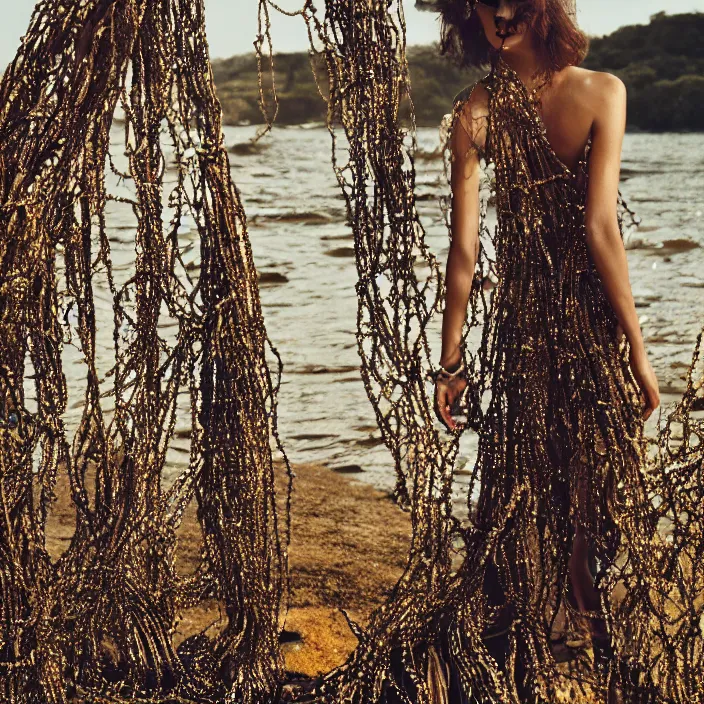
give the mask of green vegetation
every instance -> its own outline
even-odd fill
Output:
[[[414,46],[407,49],[410,74],[410,85],[417,125],[422,126],[438,126],[444,114],[451,112],[453,99],[460,91],[483,77],[487,71],[459,69],[445,58],[439,55],[436,46]]]
[[[657,131],[704,130],[704,29],[704,13],[669,15],[657,13],[648,24],[623,27],[607,37],[592,38],[590,52],[584,64],[586,68],[614,73],[625,82],[629,95],[628,118],[629,129]],[[410,47],[408,52],[412,93],[418,126],[437,126],[444,114],[450,111],[453,97],[462,89],[479,78],[483,73],[459,70],[438,54],[435,46]],[[302,52],[275,55],[276,83],[279,106],[277,122],[283,124],[324,121],[327,109],[313,78],[308,55]],[[260,108],[256,58],[251,54],[212,62],[226,124],[262,123],[263,119]],[[264,86],[268,113],[272,115],[273,107],[269,90],[271,83],[265,66]],[[327,78],[321,65],[316,70],[321,90],[327,89]]]
[[[325,121],[326,106],[316,86],[308,53],[277,53],[274,58],[276,90],[279,105],[276,121],[281,124],[296,124],[314,121]],[[215,81],[226,124],[262,123],[264,119],[261,111],[256,58],[254,54],[246,54],[212,62]],[[271,80],[268,63],[266,59],[263,64],[263,83],[266,114],[273,117],[275,107],[271,91]],[[321,89],[327,86],[320,69]]]
[[[651,131],[704,130],[704,13],[669,15],[662,12],[651,17],[650,24],[624,27],[606,37],[592,39],[589,54],[584,64],[586,68],[614,73],[624,81],[628,90],[628,127]]]

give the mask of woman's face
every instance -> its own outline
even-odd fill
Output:
[[[509,52],[514,51],[522,46],[526,40],[529,28],[525,21],[514,27],[513,20],[519,5],[524,3],[507,0],[490,0],[486,3],[477,2],[474,11],[478,13],[488,41],[494,48],[499,49],[502,45],[505,51]]]

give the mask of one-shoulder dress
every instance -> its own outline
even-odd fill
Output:
[[[615,663],[632,660],[638,647],[649,647],[648,634],[638,635],[639,604],[648,588],[623,590],[640,582],[634,572],[646,561],[655,529],[644,474],[646,450],[640,392],[629,365],[628,346],[588,250],[585,223],[590,137],[577,170],[569,169],[553,151],[534,97],[501,56],[481,83],[489,95],[485,145],[476,148],[485,164],[493,164],[492,198],[497,224],[491,233],[483,210],[480,234],[489,238],[495,252],[482,261],[496,279],[493,291],[482,291],[478,309],[485,311],[482,341],[475,360],[475,378],[481,387],[474,397],[481,400],[479,442],[476,463],[477,491],[469,497],[470,529],[455,602],[457,611],[442,651],[454,666],[435,668],[451,702],[558,701],[572,678],[597,692],[605,677],[594,671],[588,643],[570,668],[561,667],[555,654],[559,631],[570,643],[577,638],[579,619],[570,591],[568,562],[576,525],[581,525],[590,546],[591,567],[603,600],[599,615],[611,632]],[[472,91],[466,90],[456,98],[452,117],[471,133],[465,109]],[[617,687],[623,698],[627,686],[619,680]]]

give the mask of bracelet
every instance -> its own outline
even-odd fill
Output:
[[[451,372],[440,365],[436,370],[428,372],[428,376],[436,383],[439,378],[441,378],[448,381],[458,377],[465,369],[466,367],[464,360],[462,360],[456,370]]]

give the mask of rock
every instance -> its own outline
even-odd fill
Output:
[[[289,280],[285,275],[278,272],[263,272],[259,271],[258,274],[258,280],[260,284],[276,284],[287,283]]]
[[[338,257],[355,257],[355,251],[353,247],[347,247],[343,246],[326,251],[325,253],[327,256]]]
[[[363,439],[356,442],[357,445],[363,447],[374,447],[379,446],[384,444],[383,439],[380,437],[369,436],[369,437]]]
[[[295,631],[289,631],[283,628],[279,635],[279,641],[281,644],[296,643],[302,642],[302,638],[301,634]]]
[[[659,242],[647,242],[638,238],[634,238],[629,244],[629,249],[641,249],[648,250],[654,254],[670,256],[670,255],[688,251],[701,247],[697,242],[686,238],[675,238],[663,240]]]
[[[699,248],[700,245],[696,242],[685,238],[674,238],[669,240],[664,240],[662,243],[662,247],[657,250],[660,251],[664,251],[669,254],[674,253],[689,251],[693,249]]]
[[[350,464],[336,467],[332,467],[333,471],[339,473],[346,474],[363,473],[364,471],[359,465],[355,464]]]
[[[246,156],[259,154],[261,153],[270,147],[270,143],[246,141],[246,142],[236,143],[228,148],[228,151],[233,154],[240,156]]]

